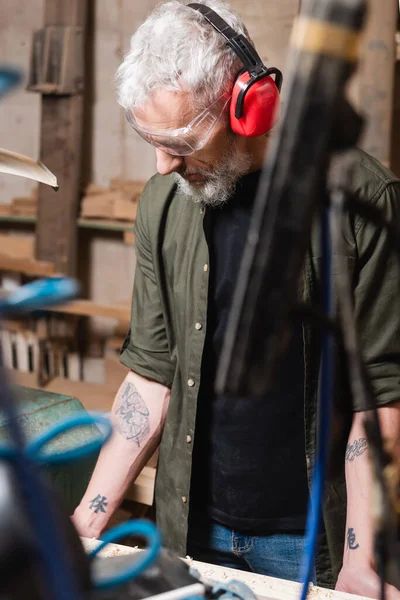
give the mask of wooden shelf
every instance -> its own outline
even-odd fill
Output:
[[[38,261],[29,257],[23,258],[0,254],[0,271],[8,271],[20,273],[33,276],[45,277],[55,275],[55,269],[53,263],[42,261]]]
[[[113,231],[130,232],[134,230],[134,226],[133,222],[128,222],[113,220],[88,219],[80,218],[78,221],[78,226],[81,228],[96,229]]]
[[[119,221],[115,220],[89,219],[80,218],[77,222],[79,228],[111,231],[128,232],[133,232],[134,228],[133,222]],[[0,224],[12,223],[31,224],[36,224],[37,218],[33,216],[7,215],[0,215]]]
[[[32,224],[36,223],[37,218],[34,216],[9,215],[0,215],[0,224],[3,223],[13,222],[17,223]]]
[[[59,313],[68,314],[73,314],[81,316],[110,318],[125,322],[129,322],[130,318],[130,309],[129,305],[117,305],[119,304],[109,305],[97,303],[90,300],[78,300],[65,304],[46,308],[46,310]]]

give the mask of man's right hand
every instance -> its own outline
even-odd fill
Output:
[[[95,523],[88,519],[88,511],[86,511],[79,506],[78,506],[71,517],[71,520],[79,536],[94,539],[99,539],[100,536],[106,525],[100,527],[99,523]]]

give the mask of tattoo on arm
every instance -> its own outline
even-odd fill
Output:
[[[349,462],[353,462],[355,458],[359,457],[366,451],[368,446],[366,438],[360,438],[357,440],[355,440],[347,445],[346,449],[345,460]]]
[[[126,440],[136,443],[138,447],[146,440],[150,432],[149,419],[149,411],[141,395],[133,383],[126,382],[121,392],[115,413],[116,417],[116,428]]]
[[[101,495],[102,494],[99,494],[89,502],[89,508],[95,512],[96,513],[100,512],[107,513],[106,508],[108,504],[107,499],[106,497]]]
[[[356,545],[356,536],[354,530],[354,528],[348,528],[347,533],[347,546],[349,550],[355,550],[359,548],[359,544],[357,543]]]

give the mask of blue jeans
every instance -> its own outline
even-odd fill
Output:
[[[245,535],[214,521],[193,517],[190,522],[187,551],[189,556],[199,561],[293,581],[300,581],[300,573],[305,545],[305,535],[296,533],[281,533],[266,535]],[[314,571],[313,580],[314,584],[316,579]]]

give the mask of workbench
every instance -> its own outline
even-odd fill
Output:
[[[197,570],[204,579],[211,579],[220,581],[223,583],[233,579],[238,580],[250,587],[259,600],[300,600],[301,584],[276,578],[261,575],[196,561],[187,556],[186,561]],[[357,596],[310,585],[308,600],[370,600],[362,596]],[[139,549],[116,544],[110,544],[99,553],[99,556],[109,557],[125,555],[135,553]],[[100,542],[91,539],[81,538],[86,551],[88,552],[95,548]]]

